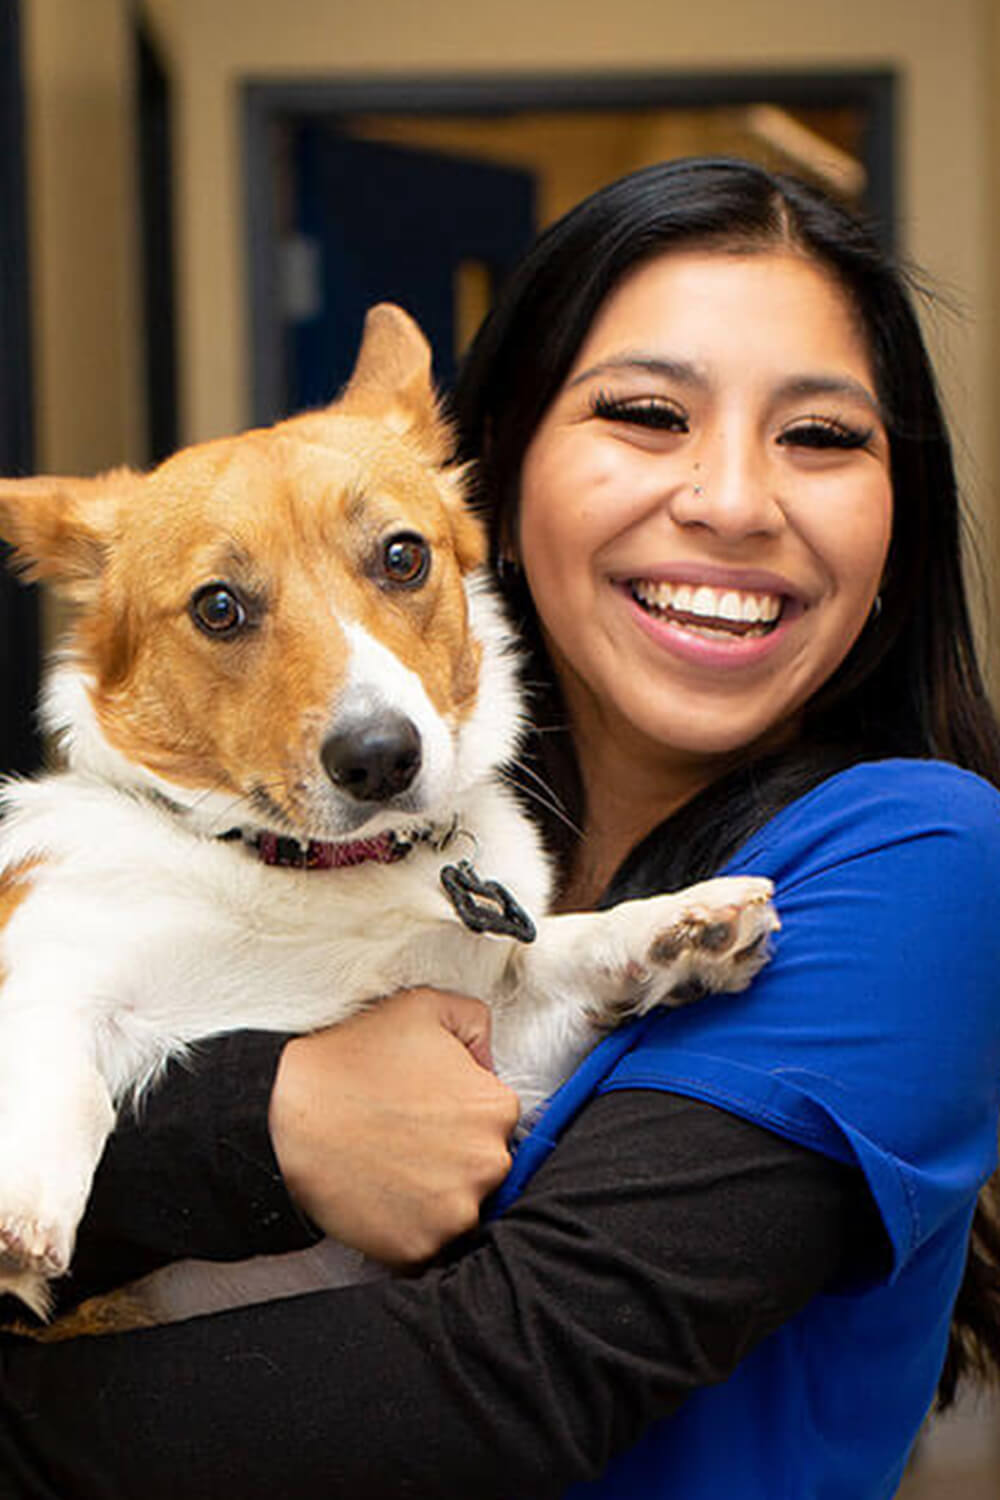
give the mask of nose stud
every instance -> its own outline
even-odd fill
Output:
[[[695,484],[693,487],[693,496],[700,497],[703,493],[703,487],[699,484]]]

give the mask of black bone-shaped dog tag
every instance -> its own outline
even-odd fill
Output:
[[[460,920],[471,930],[478,933],[486,932],[511,937],[527,944],[536,938],[536,927],[531,918],[505,887],[498,882],[481,880],[468,860],[462,860],[456,865],[443,866],[440,872],[441,882]]]

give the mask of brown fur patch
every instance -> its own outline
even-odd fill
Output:
[[[41,864],[41,860],[29,860],[10,867],[0,872],[0,930],[5,928],[18,908],[31,891],[30,872]],[[0,983],[6,976],[2,964],[0,964]]]
[[[5,1326],[10,1331],[44,1344],[57,1343],[81,1337],[103,1336],[155,1326],[155,1321],[126,1288],[89,1299],[47,1324],[28,1324],[19,1320]]]

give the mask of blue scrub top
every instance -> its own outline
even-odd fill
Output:
[[[896,1493],[909,1448],[936,1391],[977,1192],[995,1167],[1000,1097],[1000,794],[978,777],[941,762],[893,760],[859,765],[829,779],[770,820],[720,873],[769,875],[782,923],[771,960],[748,991],[648,1017],[606,1039],[556,1095],[520,1151],[497,1206],[512,1202],[572,1116],[594,1093],[626,1088],[659,1088],[705,1100],[863,1171],[891,1248],[891,1264],[882,1280],[819,1296],[748,1356],[727,1382],[699,1392],[612,1465],[601,1482],[573,1487],[573,1500],[780,1500],[887,1500]]]

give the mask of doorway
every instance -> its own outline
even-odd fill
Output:
[[[741,156],[813,179],[866,213],[889,244],[894,222],[894,76],[880,73],[534,77],[248,82],[243,90],[254,421],[263,423],[333,397],[351,369],[364,307],[382,299],[401,301],[425,325],[434,349],[436,378],[447,388],[462,351],[488,307],[497,282],[544,225],[601,184],[650,162],[692,154]]]
[[[471,282],[479,283],[484,301],[532,240],[536,221],[534,180],[530,172],[447,150],[433,150],[354,136],[322,120],[306,120],[290,136],[295,190],[291,233],[284,240],[286,402],[292,411],[327,401],[349,377],[367,307],[388,299],[408,308],[436,349],[436,377],[447,386],[453,381]]]

